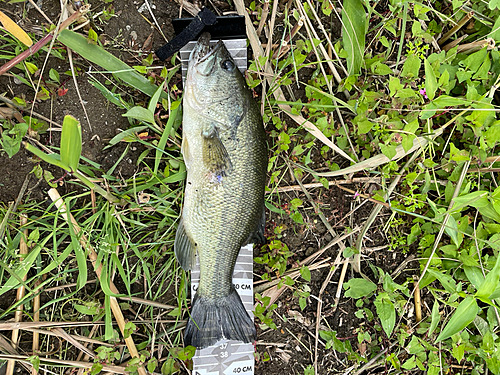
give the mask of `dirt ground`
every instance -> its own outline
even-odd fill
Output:
[[[63,79],[67,94],[44,101],[36,101],[32,110],[61,125],[64,115],[70,114],[81,121],[83,134],[83,156],[100,164],[104,171],[113,166],[123,152],[125,145],[119,144],[103,151],[110,139],[120,131],[128,128],[129,124],[122,111],[111,104],[88,81],[87,71],[100,69],[75,56],[75,64],[82,69],[77,81],[88,116],[87,120],[72,79]],[[274,317],[279,329],[258,332],[257,352],[268,352],[269,360],[256,361],[256,374],[303,374],[304,368],[313,363],[315,335],[317,299],[310,297],[306,307],[302,312],[295,297],[290,289],[278,299]],[[133,64],[137,62],[135,49],[140,48],[152,34],[152,51],[163,45],[165,41],[137,10],[142,1],[122,0],[113,3],[117,17],[111,18],[106,24],[96,25],[99,32],[114,46],[108,49],[128,63]],[[283,225],[287,228],[283,233],[282,242],[286,243],[293,254],[289,260],[291,266],[328,244],[333,238],[312,207],[306,204],[303,213],[307,225],[294,225],[289,218],[269,212],[266,229],[270,234],[277,225]],[[49,187],[45,181],[37,179],[31,172],[35,164],[28,152],[22,150],[10,159],[4,154],[0,154],[0,203],[5,205],[17,198],[25,179],[29,181],[22,201],[34,200],[44,201]],[[333,185],[329,190],[323,188],[312,190],[313,200],[320,203],[319,207],[335,231],[340,234],[345,228],[363,224],[371,211],[373,203],[366,203],[346,220],[341,220],[361,202]],[[338,308],[334,309],[336,291],[340,274],[339,269],[324,290],[322,312],[327,322],[321,321],[321,327],[329,326],[338,332],[338,337],[349,339],[353,347],[357,347],[355,329],[366,323],[355,317],[354,313],[357,309],[352,299],[341,298]],[[392,273],[408,255],[386,251],[387,239],[381,228],[388,213],[382,211],[368,236],[367,246],[376,250],[367,255],[373,265]],[[179,6],[171,0],[149,1],[154,6],[153,11],[161,29],[168,39],[173,38],[172,18],[179,17]],[[320,341],[318,361],[322,374],[343,371],[347,363],[344,355],[324,348],[324,344]],[[33,91],[22,84],[17,84],[12,76],[5,75],[0,78],[0,89],[9,97],[24,96],[28,103],[33,103]],[[120,163],[116,172],[126,178],[137,172],[136,160],[142,150],[138,147],[132,149]],[[34,30],[41,36],[40,25],[46,22],[37,10],[31,8],[28,12],[23,27]],[[326,267],[312,272],[311,295],[317,296],[331,267]],[[43,0],[42,10],[53,20],[57,20],[60,9],[57,0]],[[23,3],[13,4],[2,3],[3,10],[16,21],[20,19],[23,9]],[[47,76],[51,66],[60,72],[69,70],[69,63],[51,57],[45,70]],[[59,132],[53,131],[42,136],[40,143],[59,145]],[[283,194],[281,199],[288,202],[297,197],[307,202],[307,198],[301,190]],[[330,257],[332,263],[340,249],[334,246],[323,254],[323,258]],[[64,194],[73,189],[73,185],[65,183],[63,178],[60,184],[60,193]],[[90,1],[96,13],[107,5],[101,1]],[[55,168],[47,167],[57,179],[63,176],[62,170]],[[136,93],[132,93],[137,104],[148,100]],[[367,188],[361,184],[348,186],[354,191]],[[356,276],[349,269],[345,281]],[[400,282],[409,275],[402,274],[395,280]],[[41,67],[45,55],[41,54],[39,61]],[[152,64],[161,65],[160,60]],[[260,255],[257,248],[255,255]]]

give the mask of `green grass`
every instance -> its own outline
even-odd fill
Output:
[[[435,42],[473,9],[473,23],[456,32],[448,42],[463,35],[462,45],[491,37],[500,42],[497,28],[500,6],[495,0],[484,2],[441,1],[430,4],[392,0],[385,4],[350,1],[344,4],[347,13],[336,15],[338,5],[327,1],[292,3],[290,8],[267,16],[284,23],[284,35],[277,30],[273,42],[284,40],[303,15],[305,22],[290,41],[290,50],[278,59],[260,57],[251,62],[247,80],[250,88],[263,88],[263,115],[271,147],[266,207],[281,219],[268,235],[269,242],[256,260],[259,269],[257,321],[263,331],[279,328],[279,287],[287,285],[303,314],[316,306],[316,335],[326,346],[320,350],[335,350],[347,369],[353,366],[358,371],[384,367],[385,371],[447,373],[460,369],[468,373],[500,373],[499,307],[500,249],[500,193],[497,161],[500,124],[498,119],[500,55],[497,49],[437,51]],[[94,84],[113,105],[126,111],[132,126],[109,142],[143,146],[143,152],[137,162],[143,169],[125,182],[115,171],[119,161],[127,156],[129,146],[110,169],[67,154],[73,147],[51,150],[97,185],[108,188],[102,195],[91,193],[82,178],[79,192],[63,197],[86,240],[82,246],[81,238],[50,202],[31,202],[14,207],[0,206],[0,297],[13,303],[0,313],[0,327],[13,317],[17,306],[23,305],[23,321],[32,323],[35,298],[41,294],[40,322],[50,322],[41,328],[39,352],[52,352],[55,340],[48,332],[68,322],[94,321],[93,326],[63,327],[65,334],[84,336],[97,340],[84,360],[95,372],[119,364],[137,372],[142,364],[152,371],[170,374],[189,366],[191,348],[182,349],[182,328],[187,317],[187,276],[174,260],[173,242],[183,196],[184,165],[180,153],[181,128],[180,103],[172,78],[178,66],[170,64],[166,70],[150,68],[151,59],[145,58],[141,67],[129,68],[105,54],[106,46],[98,47],[67,31],[61,41],[87,53],[106,71],[120,70],[119,77],[107,74],[113,84],[128,85],[153,97],[148,104],[136,103],[94,80]],[[326,306],[318,305],[310,292],[315,271],[327,267],[322,258],[296,259],[283,234],[313,232],[320,221],[332,237],[345,235],[333,252],[339,255],[328,277],[345,278],[347,265],[340,267],[343,260],[354,260],[355,276],[346,280],[338,292],[342,301],[352,299],[355,316],[365,322],[352,333],[351,341],[339,336],[324,314]],[[333,229],[320,198],[331,180],[348,178],[376,177],[377,189],[369,195],[355,192],[356,199],[367,202],[372,214],[364,223],[350,223],[346,215],[343,232]],[[387,237],[389,250],[413,253],[418,261],[398,271],[377,268],[364,255],[367,245],[362,238],[381,230]],[[0,342],[0,361],[16,358],[61,374],[65,367],[76,367],[77,353],[81,348],[65,336],[57,353],[46,358],[17,351],[21,357],[8,357],[9,348]],[[17,153],[28,131],[22,125],[3,120],[2,143],[3,157]],[[296,373],[324,373],[318,355],[318,340],[309,347],[290,332],[289,338],[311,352],[311,362],[301,364]],[[2,36],[2,56],[5,60],[20,52],[20,47],[10,36]],[[110,307],[115,296],[128,322],[121,333]],[[332,34],[326,41],[331,17],[344,21],[344,39]],[[88,258],[92,247],[104,272],[99,281]],[[124,340],[131,336],[140,355],[132,360]],[[347,20],[358,12],[367,12],[368,26]],[[22,327],[23,346],[33,338],[33,327]],[[43,163],[33,173],[53,181]],[[32,56],[24,73],[41,65],[38,56]],[[379,212],[389,213],[382,229],[376,229]],[[295,184],[296,195],[287,195],[278,188]],[[22,257],[18,250],[23,240],[28,243],[29,255]],[[266,362],[270,355],[258,346],[257,360]],[[260,15],[264,2],[256,1],[249,7]],[[25,295],[16,303],[15,290],[23,284]],[[316,181],[323,185],[310,191],[302,185]],[[20,227],[20,214],[28,215],[28,225]],[[139,137],[144,130],[155,136],[154,140]],[[415,298],[417,289],[425,303],[423,309]],[[112,205],[109,196],[118,198],[124,205]],[[416,322],[414,312],[421,309],[422,321]],[[360,74],[346,76],[344,66]],[[299,86],[304,91],[300,98],[293,94]],[[158,112],[168,120],[161,122],[153,115]],[[120,295],[113,294],[111,281],[118,287]],[[165,85],[171,97],[156,89]],[[355,40],[357,44],[346,48],[346,40]],[[9,340],[12,326],[3,332]],[[256,55],[256,40],[249,34]],[[255,29],[261,20],[253,15]],[[143,72],[156,72],[146,79]],[[49,75],[56,83],[59,74]]]

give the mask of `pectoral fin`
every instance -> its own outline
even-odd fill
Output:
[[[183,220],[181,219],[177,230],[174,245],[174,249],[175,255],[182,268],[186,271],[190,270],[194,267],[196,260],[196,246],[194,242],[186,232],[184,227]]]
[[[187,138],[184,135],[182,140],[181,147],[181,152],[183,156],[184,161],[187,169],[189,169],[189,168],[191,164],[191,158],[189,154],[189,150]]]
[[[206,130],[202,131],[203,143],[203,161],[209,170],[218,176],[224,176],[232,170],[232,164],[229,155],[220,138],[216,127],[212,125]]]

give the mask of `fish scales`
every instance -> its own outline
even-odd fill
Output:
[[[264,190],[268,157],[266,138],[259,109],[229,53],[220,41],[212,50],[208,45],[209,35],[203,33],[190,57],[183,101],[183,138],[182,151],[187,169],[187,178],[182,216],[175,239],[175,253],[183,268],[189,270],[194,266],[196,254],[200,261],[200,281],[196,295],[192,302],[191,318],[185,331],[185,343],[201,348],[209,346],[223,338],[249,342],[255,340],[255,328],[232,284],[232,277],[236,260],[241,247],[253,238],[263,239]]]

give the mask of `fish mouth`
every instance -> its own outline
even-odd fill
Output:
[[[213,56],[218,52],[222,45],[222,41],[219,41],[215,46],[211,47],[209,43],[211,38],[211,34],[205,31],[199,38],[191,54],[190,58],[190,62],[192,66],[196,66],[201,64],[205,62]]]

